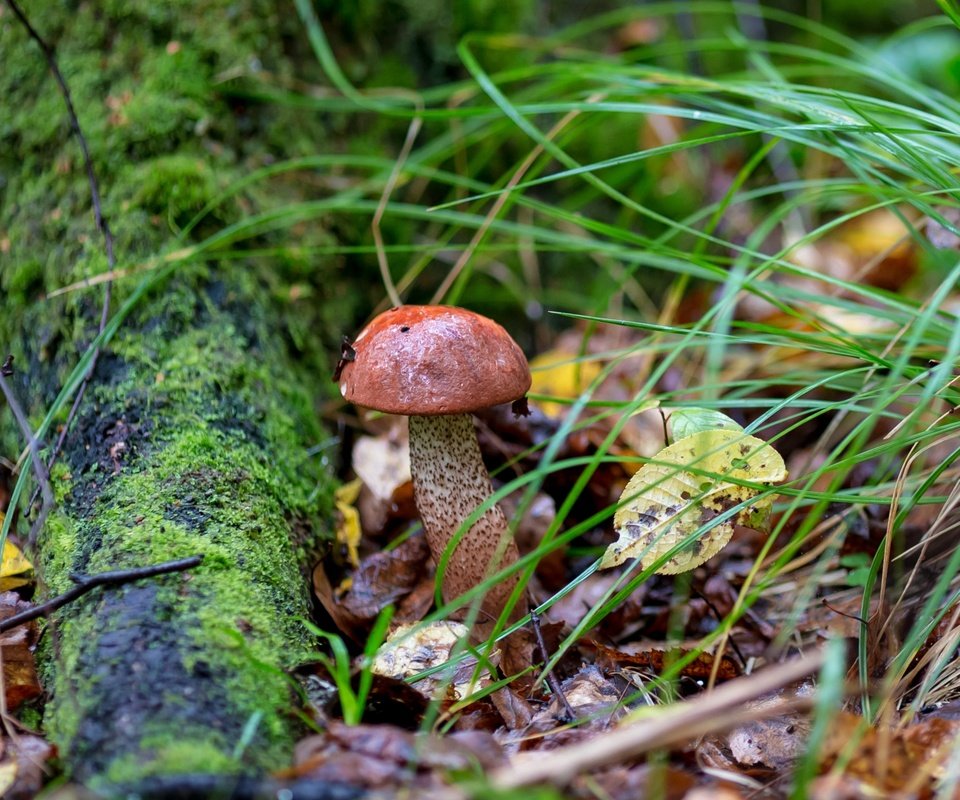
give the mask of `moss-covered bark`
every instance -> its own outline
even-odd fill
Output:
[[[90,572],[149,564],[194,553],[204,553],[204,565],[190,573],[134,584],[82,599],[60,615],[49,667],[51,697],[46,716],[49,733],[62,749],[73,775],[82,781],[125,783],[153,774],[270,769],[284,763],[291,745],[290,691],[281,670],[305,654],[307,644],[300,621],[308,614],[306,584],[298,570],[315,550],[317,535],[311,524],[318,509],[316,490],[326,496],[324,477],[311,468],[305,446],[318,437],[308,398],[292,377],[257,297],[213,282],[203,288],[166,286],[137,325],[124,329],[101,364],[90,402],[85,404],[53,481],[60,505],[39,544],[47,592],[64,591],[71,571]],[[254,734],[244,746],[245,730]]]
[[[293,253],[264,263],[188,264],[143,297],[103,353],[52,480],[59,503],[40,539],[37,561],[42,593],[55,594],[69,585],[69,574],[143,565],[201,552],[206,561],[195,570],[89,595],[64,609],[45,638],[47,705],[43,720],[70,777],[110,793],[158,774],[263,773],[286,763],[295,734],[292,693],[282,670],[303,656],[310,644],[300,623],[310,605],[303,570],[324,540],[331,481],[310,448],[324,438],[314,411],[328,372],[320,330],[337,338],[350,302],[327,302],[336,288],[330,263],[308,263]],[[54,45],[92,150],[122,269],[183,243],[175,235],[194,213],[258,165],[308,152],[323,134],[318,120],[292,120],[282,108],[247,108],[222,92],[229,71],[267,68],[282,78],[293,70],[285,45],[298,30],[290,10],[259,1],[55,3],[24,4],[37,27]],[[106,270],[103,244],[93,226],[83,162],[47,64],[10,12],[0,15],[0,349],[16,355],[13,383],[36,423],[97,331],[101,291],[81,290],[43,301],[45,293]],[[239,219],[244,212],[297,198],[295,181],[278,186],[255,186],[215,208],[194,239]],[[9,415],[0,409],[0,453],[15,457],[23,443]],[[116,282],[114,309],[130,297],[138,278]],[[318,225],[297,234],[303,244],[326,236]]]

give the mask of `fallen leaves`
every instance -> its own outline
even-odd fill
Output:
[[[0,635],[0,658],[2,662],[3,688],[6,708],[9,712],[17,708],[23,703],[39,696],[42,692],[36,671],[33,650],[38,640],[38,630],[35,621],[17,627]],[[23,601],[15,592],[7,591],[0,594],[0,620],[8,618],[32,607],[30,603]]]
[[[451,664],[443,669],[458,646],[466,640],[470,630],[461,623],[453,621],[436,621],[422,625],[403,625],[394,630],[378,651],[371,667],[374,673],[394,678],[411,680],[415,688],[429,698],[449,699],[453,701],[464,700],[491,681],[484,670],[479,670],[476,658],[467,658]]]
[[[740,666],[733,658],[725,655],[721,656],[718,663],[711,653],[698,653],[680,648],[670,651],[654,648],[650,648],[629,652],[620,651],[595,642],[590,644],[596,649],[597,664],[608,671],[643,670],[653,674],[660,674],[668,664],[684,662],[679,671],[680,676],[704,681],[715,675],[718,680],[723,681],[739,677],[742,673]]]
[[[545,448],[553,445],[553,462],[591,463],[590,479],[573,506],[566,499],[582,473],[576,468],[544,470],[531,492],[524,483],[501,501],[522,554],[535,553],[528,588],[542,612],[543,649],[528,625],[484,649],[465,641],[465,630],[442,622],[422,623],[433,602],[432,564],[415,544],[415,513],[406,501],[410,484],[403,426],[387,418],[376,420],[377,436],[360,436],[352,453],[357,477],[360,538],[341,536],[341,555],[353,540],[359,558],[321,566],[316,573],[317,594],[336,625],[360,646],[373,619],[388,605],[396,607],[396,627],[377,654],[357,654],[350,664],[354,681],[372,669],[374,690],[362,723],[389,719],[396,729],[434,723],[432,731],[479,732],[492,738],[509,765],[491,778],[578,747],[599,749],[631,719],[640,719],[630,753],[612,761],[590,763],[571,776],[568,762],[539,778],[564,784],[564,796],[630,798],[650,791],[664,796],[745,798],[788,794],[794,766],[807,751],[815,681],[778,686],[776,692],[755,689],[782,654],[814,644],[835,619],[851,623],[838,634],[859,633],[857,593],[842,596],[850,620],[818,603],[835,586],[847,589],[855,575],[843,558],[857,542],[855,534],[839,544],[832,570],[804,588],[799,565],[796,586],[777,589],[792,599],[809,590],[809,606],[789,610],[763,580],[771,560],[758,560],[778,484],[787,479],[787,466],[777,449],[740,426],[751,422],[789,455],[796,475],[807,476],[818,465],[815,446],[769,419],[760,428],[749,410],[736,411],[737,421],[713,408],[658,408],[656,399],[642,404],[638,390],[655,360],[642,354],[619,363],[608,355],[630,348],[625,332],[558,346],[535,365],[532,414],[519,419],[502,407],[478,414],[477,428],[484,459],[502,482],[538,471]],[[373,730],[367,723],[341,735],[334,705],[322,722],[328,730],[306,747],[297,769],[325,779],[338,777],[366,787],[433,789],[460,779],[419,754],[435,738]],[[777,375],[778,365],[759,364],[750,348],[732,348],[724,368]],[[829,771],[843,769],[844,760],[825,745],[811,796],[829,797]],[[601,568],[636,559],[655,574],[623,591],[634,574],[627,570],[595,571],[602,548]],[[663,396],[683,397],[686,375],[678,368],[663,375]],[[856,767],[844,787],[861,795],[902,789],[862,782]],[[678,581],[662,577],[692,570],[717,554],[736,535],[734,543],[716,562]],[[716,706],[730,685],[748,687],[739,702]],[[876,535],[861,547],[869,560],[885,532],[881,513]],[[380,703],[392,691],[410,705],[405,719],[396,719],[399,704]],[[953,726],[928,726],[928,736],[953,741]],[[641,763],[645,753],[671,749],[661,762]],[[786,614],[795,638],[788,647],[781,641]],[[555,439],[570,421],[571,410],[579,414],[561,442]],[[610,513],[619,539],[610,546]],[[593,404],[581,409],[575,401],[588,395]],[[909,751],[930,761],[934,750],[922,751]],[[576,526],[578,536],[556,539]]]
[[[56,754],[55,748],[39,736],[23,733],[8,739],[0,740],[0,796],[7,800],[27,800],[38,795],[43,785],[48,769],[47,764]]]
[[[347,483],[337,488],[334,494],[335,507],[338,514],[338,523],[336,529],[336,539],[346,551],[347,559],[352,566],[359,566],[358,546],[361,538],[360,515],[355,507],[362,484],[359,479]]]
[[[294,756],[294,767],[280,774],[286,778],[309,778],[326,783],[343,784],[374,789],[400,784],[422,791],[442,785],[442,777],[450,773],[480,774],[503,763],[504,759],[501,748],[490,734],[479,731],[455,732],[443,737],[412,733],[392,726],[376,725],[348,726],[333,721],[324,733],[309,737],[298,743]]]
[[[54,756],[55,749],[42,738],[26,733],[14,733],[14,726],[8,723],[5,728],[7,736],[0,739],[0,796],[14,800],[32,798],[38,794],[43,784],[47,768],[45,763]],[[31,622],[0,634],[0,661],[2,665],[2,685],[5,714],[11,714],[23,704],[40,696],[43,691],[38,679],[33,652],[38,640],[37,623]],[[16,592],[5,591],[0,594],[0,621],[33,607],[29,603],[22,600]],[[20,574],[31,566],[12,544],[5,552],[3,571],[10,570],[11,574]]]
[[[847,712],[840,712],[832,719],[821,762],[822,777],[815,782],[812,793],[815,799],[835,796],[838,782],[855,796],[879,796],[901,800],[909,798],[931,798],[937,795],[942,780],[947,774],[951,754],[960,738],[960,722],[933,715],[905,727],[895,727],[888,724],[869,724],[863,717]],[[958,796],[955,789],[951,796]]]
[[[424,578],[429,552],[422,534],[415,534],[391,550],[376,552],[361,560],[349,579],[336,589],[331,585],[323,562],[317,565],[313,574],[314,590],[319,601],[341,631],[355,640],[361,641],[370,625],[383,609],[394,603],[400,603],[401,613],[395,614],[394,619],[399,622],[409,622],[420,618],[432,600],[432,581],[427,581],[430,589],[417,595],[415,591]],[[404,605],[403,601],[410,596],[414,600]]]

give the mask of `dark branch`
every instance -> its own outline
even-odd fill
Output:
[[[88,145],[80,126],[69,88],[60,70],[52,49],[38,33],[15,0],[6,0],[8,5],[26,29],[29,35],[41,49],[63,97],[65,102],[72,131],[76,136],[80,145],[91,192],[96,225],[104,236],[108,262],[112,269],[114,265],[113,240],[109,226],[103,215],[100,192]]]
[[[577,714],[568,701],[559,682],[551,670],[545,670],[545,677],[548,685],[557,698],[571,722],[577,719]],[[550,657],[542,633],[539,614],[535,610],[531,610],[530,615],[531,622],[540,652],[545,664],[549,663]]]
[[[103,236],[108,266],[111,271],[115,270],[114,240],[109,224],[103,214],[100,190],[88,144],[82,131],[68,85],[59,67],[51,46],[43,39],[15,0],[6,0],[7,4],[42,52],[63,97],[67,110],[70,126],[80,145],[91,196],[96,226]],[[94,352],[89,368],[79,389],[65,423],[52,450],[47,468],[51,468],[60,454],[67,435],[97,364],[100,352],[98,347]],[[103,332],[109,318],[112,290],[112,281],[105,283],[104,298],[99,325],[99,333]],[[45,517],[50,508],[43,508],[40,515]],[[36,492],[27,507],[32,507],[36,498]]]
[[[0,621],[0,634],[38,618],[48,616],[63,606],[77,599],[98,586],[115,586],[150,577],[182,571],[198,566],[203,560],[203,555],[196,555],[186,558],[145,567],[111,571],[90,575],[71,575],[76,585],[62,594],[19,614]]]

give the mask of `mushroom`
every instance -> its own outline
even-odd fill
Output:
[[[521,348],[500,325],[478,314],[453,306],[397,306],[375,317],[344,350],[337,374],[344,399],[366,408],[409,417],[410,464],[416,502],[431,553],[438,563],[463,522],[493,493],[491,482],[482,459],[470,413],[490,406],[522,400],[532,384],[529,368]],[[442,581],[442,597],[447,603],[520,557],[503,512],[495,503],[466,531],[450,555]],[[513,576],[492,587],[482,600],[481,615],[485,622],[500,615],[519,578]]]

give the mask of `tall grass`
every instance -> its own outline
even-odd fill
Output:
[[[885,56],[884,45],[867,46],[816,24],[772,9],[709,2],[643,6],[643,16],[660,20],[664,33],[648,44],[612,56],[587,46],[641,13],[633,9],[601,17],[544,39],[466,37],[458,51],[471,80],[425,92],[414,105],[382,94],[359,99],[336,72],[330,78],[362,111],[424,121],[430,138],[415,145],[400,166],[405,181],[387,202],[385,219],[404,220],[419,241],[389,251],[397,285],[409,296],[427,296],[439,284],[448,303],[471,297],[471,286],[500,282],[520,305],[530,303],[601,326],[626,326],[638,331],[629,349],[608,355],[605,364],[643,354],[651,359],[629,403],[594,405],[590,388],[570,406],[559,433],[544,449],[538,470],[510,482],[499,494],[522,488],[529,500],[552,470],[579,469],[579,479],[563,502],[541,548],[517,567],[530,572],[541,555],[597,525],[608,525],[613,509],[569,525],[570,512],[629,416],[646,404],[706,406],[728,411],[749,409],[749,432],[778,441],[806,424],[823,432],[810,449],[817,466],[797,472],[783,489],[779,522],[742,587],[739,604],[702,646],[713,646],[766,593],[792,587],[781,639],[788,642],[812,595],[839,593],[830,585],[813,592],[802,580],[833,568],[855,512],[868,506],[885,508],[890,520],[862,589],[863,620],[902,619],[904,602],[920,605],[880,688],[867,672],[882,624],[862,625],[859,636],[862,705],[869,714],[885,701],[903,702],[904,675],[935,623],[957,599],[957,558],[933,565],[936,581],[901,598],[895,592],[910,572],[929,568],[920,559],[892,574],[911,512],[921,504],[943,504],[956,472],[958,421],[948,413],[959,399],[953,381],[960,340],[954,307],[959,270],[955,250],[936,250],[921,228],[930,220],[957,234],[945,210],[956,207],[960,103],[938,87],[922,84]],[[903,295],[810,266],[809,250],[872,211],[897,218],[922,267]],[[610,413],[618,419],[595,456],[580,463],[556,462],[557,444],[566,433]],[[649,575],[626,574],[563,644],[568,647]],[[678,323],[671,300],[706,284],[712,301],[697,321]],[[778,41],[748,41],[737,28],[733,11],[761,15],[781,30]],[[366,172],[370,196],[343,198],[338,213],[371,214],[386,170]],[[642,130],[652,119],[667,121],[676,138],[641,150],[625,132]],[[662,186],[684,180],[701,200],[677,218]],[[598,265],[590,294],[564,285],[571,261]],[[894,37],[899,44],[951,30],[949,19],[923,20]],[[490,74],[478,53],[494,48],[524,53],[510,70]],[[740,161],[725,193],[707,192],[709,175],[729,155]],[[673,33],[672,14],[693,13],[707,35],[689,42]],[[301,13],[320,60],[331,70],[330,54],[317,19]],[[441,253],[464,253],[457,276],[439,275],[427,267]],[[660,388],[662,376],[679,363],[696,381],[670,392]],[[714,68],[697,76],[677,68],[691,50]],[[737,309],[751,296],[777,312],[752,319]],[[729,220],[736,210],[756,216],[755,228],[731,232]],[[344,108],[341,98],[297,100],[320,111]],[[832,543],[810,564],[797,558],[827,535]],[[631,302],[635,285],[658,299],[653,309]],[[758,368],[740,375],[731,365],[747,352]],[[539,264],[538,293],[523,268],[524,257]],[[514,159],[507,169],[489,173],[506,152]],[[867,479],[850,477],[865,464],[873,466]],[[857,264],[885,256],[879,249],[862,256]],[[926,701],[922,692],[911,695],[914,710]],[[936,444],[936,460],[923,455]]]

